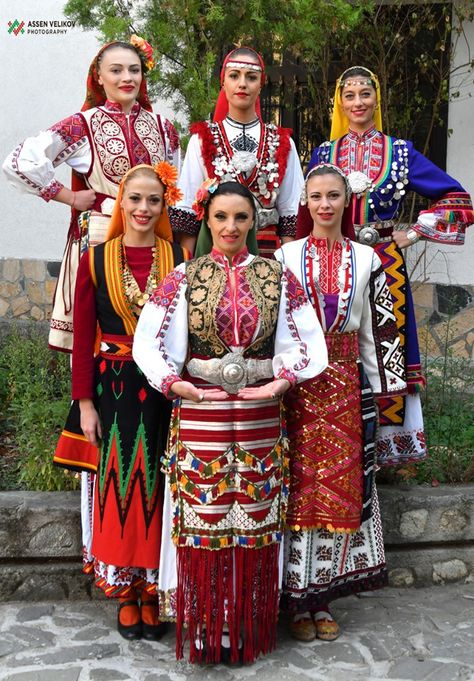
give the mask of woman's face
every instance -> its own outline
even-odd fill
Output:
[[[140,86],[142,79],[142,69],[140,59],[134,51],[119,47],[106,50],[103,55],[99,65],[98,80],[103,87],[108,99],[121,105],[126,114],[131,109],[138,95]]]
[[[315,232],[319,236],[325,236],[338,235],[341,230],[342,217],[344,209],[347,204],[344,179],[336,173],[327,173],[322,175],[314,175],[310,177],[307,183],[308,208],[312,218]]]
[[[138,174],[127,181],[123,191],[121,207],[123,211],[126,233],[129,241],[142,242],[146,241],[153,242],[155,226],[162,213],[164,202],[163,198],[164,188],[161,182],[150,174]]]
[[[254,218],[253,207],[248,199],[237,194],[223,194],[211,199],[209,207],[207,222],[212,235],[213,247],[226,256],[230,258],[243,250],[245,246],[248,233],[252,226]]]
[[[350,128],[357,132],[363,132],[371,127],[374,121],[374,114],[377,103],[376,91],[374,87],[370,85],[351,85],[343,86],[341,94],[342,110],[349,120]],[[351,82],[365,79],[362,77],[355,76],[348,81]]]
[[[255,112],[256,102],[261,89],[261,71],[258,71],[246,68],[236,68],[232,67],[225,69],[223,86],[229,106],[229,112],[231,116],[239,112]],[[244,57],[232,59],[232,61],[239,62],[241,61],[259,64],[258,60],[256,56],[245,55]]]

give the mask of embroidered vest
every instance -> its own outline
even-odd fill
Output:
[[[81,113],[86,125],[93,156],[91,170],[88,176],[88,183],[97,192],[113,197],[117,195],[119,183],[129,168],[144,162],[153,165],[166,159],[165,134],[161,127],[160,117],[140,107],[136,116],[132,113],[128,117],[123,114],[109,113],[103,107],[97,107]]]
[[[188,263],[186,267],[186,274],[188,282],[187,295],[188,307],[189,351],[191,357],[198,356],[209,358],[223,356],[231,350],[220,339],[216,321],[217,309],[225,289],[226,279],[225,271],[209,254]],[[259,311],[260,331],[258,337],[244,351],[245,357],[269,357],[273,356],[274,336],[277,322],[281,290],[282,265],[278,262],[256,257],[245,268],[245,274],[253,297]]]

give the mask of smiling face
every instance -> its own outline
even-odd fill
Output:
[[[257,99],[261,89],[261,70],[255,70],[243,67],[239,68],[231,66],[226,68],[224,77],[223,86],[228,103],[230,116],[239,120],[244,116],[247,119],[255,118],[256,114],[255,108]],[[259,65],[257,57],[253,55],[245,55],[245,57],[238,57],[232,58],[231,63],[247,62]]]
[[[103,87],[108,99],[121,105],[125,113],[129,112],[136,100],[142,79],[142,69],[140,59],[134,50],[116,47],[105,50],[100,60],[98,74],[98,81]]]
[[[250,200],[237,194],[221,194],[211,199],[208,209],[207,223],[211,232],[214,248],[229,258],[233,257],[244,249],[248,233],[252,226],[254,218],[254,210]]]
[[[348,119],[350,128],[356,132],[362,133],[370,128],[374,123],[374,115],[377,103],[377,98],[375,89],[372,85],[360,84],[353,84],[358,80],[365,80],[360,77],[352,77],[349,81],[348,85],[343,85],[341,93],[342,110]]]
[[[338,238],[341,234],[341,227],[342,217],[344,209],[348,203],[346,196],[345,184],[343,178],[338,174],[334,172],[328,172],[324,174],[310,176],[307,183],[308,207],[310,213],[313,220],[313,235],[317,237],[331,237]]]
[[[155,226],[162,213],[164,203],[163,199],[164,187],[153,172],[145,173],[138,171],[127,180],[123,192],[121,205],[123,213],[125,226],[125,237],[127,245],[152,245],[154,241],[154,232]]]

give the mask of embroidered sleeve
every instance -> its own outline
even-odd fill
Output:
[[[275,338],[275,352],[273,360],[274,377],[285,378],[293,384],[313,377],[322,372],[327,366],[328,362],[327,349],[323,333],[315,312],[308,300],[300,284],[292,272],[284,266],[281,283],[281,294],[278,320]]]
[[[279,237],[287,236],[295,237],[296,233],[296,218],[298,211],[300,196],[304,181],[300,161],[293,141],[290,137],[289,142],[289,148],[285,172],[280,187],[276,201],[276,207],[280,218],[278,227]]]
[[[180,141],[178,133],[174,125],[167,118],[162,118],[163,126],[166,138],[166,142],[167,160],[177,168],[179,172],[181,168],[181,156]]]
[[[55,197],[63,186],[55,177],[55,167],[65,162],[79,172],[84,173],[88,171],[91,161],[90,146],[81,115],[76,114],[54,125],[50,129],[40,132],[37,136],[28,138],[15,149],[11,153],[4,162],[3,168],[10,183],[23,191],[41,196],[44,200],[48,201]]]
[[[178,183],[178,186],[183,193],[183,199],[177,203],[175,207],[169,211],[171,224],[173,232],[180,233],[184,233],[196,236],[199,231],[201,222],[196,219],[196,215],[192,208],[197,190],[202,183],[207,177],[207,173],[205,169],[200,146],[199,137],[195,134],[190,138]]]
[[[378,396],[391,396],[406,393],[406,383],[403,352],[400,343],[393,307],[392,298],[379,257],[374,253],[372,263],[372,270],[369,283],[364,294],[363,309],[359,334],[359,346],[361,359],[374,393]]]
[[[134,360],[143,372],[152,386],[161,392],[167,397],[172,398],[170,391],[172,384],[180,379],[186,357],[188,344],[187,303],[186,296],[187,282],[185,274],[185,265],[182,264],[165,277],[144,307],[139,319],[134,337],[133,352]]]
[[[428,210],[421,211],[414,228],[421,236],[427,239],[446,244],[463,244],[465,239],[465,229],[474,222],[474,215],[471,198],[458,181],[453,178],[416,150],[411,142],[406,142],[408,153],[408,176],[409,182],[408,189],[412,190],[434,202]]]

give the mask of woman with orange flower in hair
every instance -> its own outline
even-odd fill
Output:
[[[154,113],[148,96],[145,75],[154,65],[152,48],[144,39],[132,35],[130,42],[114,41],[102,47],[92,61],[88,73],[86,98],[80,112],[63,119],[37,135],[26,139],[7,157],[3,167],[9,181],[22,191],[34,194],[48,201],[53,200],[71,206],[71,218],[67,244],[55,296],[49,340],[50,348],[71,352],[73,340],[72,307],[75,278],[79,257],[89,244],[102,243],[121,179],[130,168],[140,163],[155,164],[165,160],[178,167],[180,154],[178,136],[172,124],[162,116]],[[65,162],[72,170],[71,188],[65,187],[56,177],[56,167]]]
[[[160,547],[163,485],[159,470],[170,418],[170,403],[151,387],[132,359],[131,346],[138,318],[143,306],[162,279],[185,258],[181,247],[173,243],[166,206],[174,203],[181,195],[175,186],[177,170],[165,161],[154,167],[141,164],[128,171],[122,180],[105,242],[88,250],[80,261],[74,304],[75,335],[72,358],[72,407],[55,453],[54,462],[68,468],[97,471],[92,499],[91,554],[88,559],[92,563],[96,584],[107,596],[119,599],[118,631],[127,639],[157,639],[164,632],[159,620],[157,593]]]
[[[298,202],[303,179],[299,158],[291,136],[291,130],[264,123],[261,116],[259,94],[265,82],[265,68],[261,55],[248,47],[241,47],[233,50],[225,57],[220,76],[222,88],[217,101],[212,122],[199,122],[191,126],[192,135],[187,150],[179,182],[179,186],[184,195],[183,200],[169,213],[173,230],[179,236],[183,245],[201,255],[201,247],[195,243],[201,226],[192,207],[196,191],[206,178],[216,178],[220,181],[237,181],[247,187],[252,193],[256,202],[258,217],[258,243],[260,255],[270,258],[279,244],[295,238]]]

